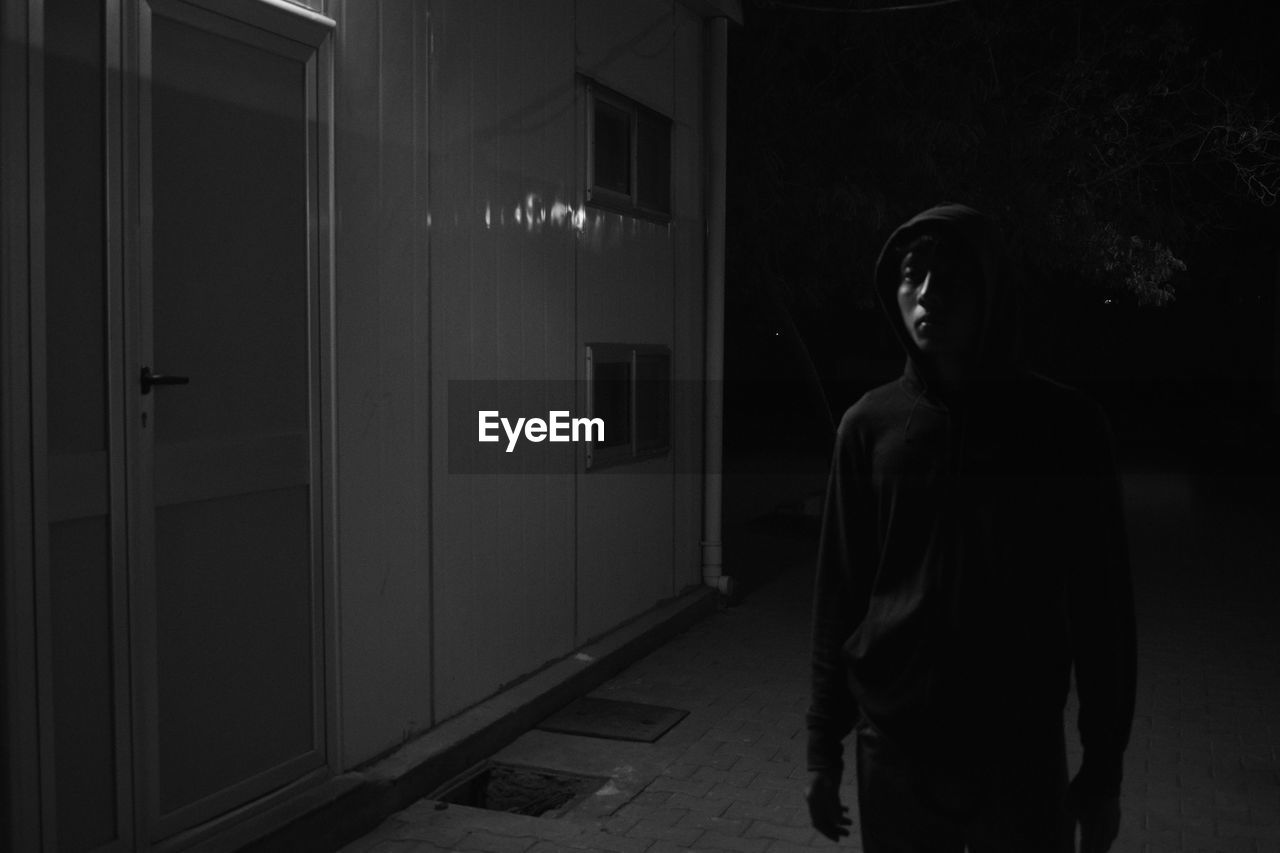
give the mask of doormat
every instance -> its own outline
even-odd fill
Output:
[[[529,816],[559,817],[604,785],[608,778],[587,776],[540,768],[491,763],[470,775],[435,798],[442,802]]]
[[[654,742],[686,716],[689,711],[673,708],[625,701],[588,697],[582,697],[544,720],[536,727],[545,731],[627,741]]]

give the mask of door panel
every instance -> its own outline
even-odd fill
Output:
[[[159,719],[158,745],[160,813],[166,814],[277,767],[313,750],[310,617],[311,619],[308,489],[306,485],[208,501],[193,501],[157,509],[157,576]]]
[[[142,399],[141,446],[151,472],[144,476],[151,610],[148,764],[151,837],[161,839],[254,799],[323,765],[321,620],[322,606],[319,541],[316,297],[315,49],[185,3],[158,0],[146,6],[140,49],[149,65],[141,112],[143,215],[142,363],[163,374],[187,376],[189,384],[154,386]]]
[[[59,851],[84,851],[96,849],[116,839],[119,833],[116,746],[117,710],[114,699],[112,604],[108,519],[103,515],[50,524],[50,558],[53,683],[53,722],[55,729],[57,839]]]
[[[52,732],[53,830],[59,851],[87,851],[128,842],[128,786],[120,774],[127,766],[127,674],[123,629],[124,565],[112,549],[119,544],[110,499],[108,411],[108,291],[106,232],[106,116],[104,90],[106,16],[103,4],[68,0],[48,0],[44,5],[43,191],[44,211],[44,381],[39,384],[44,399],[47,490],[47,537],[41,560],[47,567],[50,704],[44,719]]]
[[[157,369],[192,376],[192,387],[160,391],[164,417],[156,415],[157,444],[306,431],[308,419],[308,342],[307,135],[304,63],[157,15],[152,26],[152,95],[155,354]]]
[[[320,389],[325,313],[328,183],[328,41],[334,22],[301,7],[262,0],[46,0],[31,4],[30,173],[33,599],[31,605],[37,687],[39,799],[30,824],[44,851],[106,851],[184,848],[324,777],[328,750],[324,620],[328,598],[321,541],[324,432]],[[139,376],[144,365],[191,381],[144,390]]]

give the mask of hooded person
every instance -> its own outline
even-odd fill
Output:
[[[992,219],[965,205],[943,204],[915,216],[890,235],[875,268],[876,293],[908,358],[901,378],[868,392],[845,413],[837,430],[820,537],[815,583],[811,705],[807,716],[810,813],[815,827],[833,840],[848,833],[850,822],[839,800],[843,739],[856,728],[858,800],[865,851],[1071,851],[1076,820],[1085,853],[1108,850],[1118,829],[1121,770],[1133,715],[1135,662],[1133,602],[1120,494],[1109,427],[1099,407],[1081,394],[1028,370],[1020,361],[1017,282]],[[1069,783],[1064,743],[1064,710],[1074,668],[1083,764]]]

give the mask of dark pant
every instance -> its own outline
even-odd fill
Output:
[[[1074,848],[1074,827],[1065,810],[1067,768],[1061,718],[1055,724],[1049,723],[1001,739],[1001,746],[972,751],[975,757],[951,768],[909,754],[867,723],[860,724],[857,734],[857,778],[862,840],[865,853],[960,853],[967,848],[970,853],[1070,853]]]

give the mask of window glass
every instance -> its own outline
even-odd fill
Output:
[[[603,419],[605,440],[592,442],[586,451],[587,469],[621,465],[664,454],[670,449],[671,419],[671,355],[668,346],[650,344],[594,343],[586,345],[588,388],[588,417]]]
[[[663,449],[669,445],[670,399],[670,355],[665,352],[640,352],[636,355],[636,442],[638,452]]]
[[[588,81],[589,126],[588,149],[587,200],[593,204],[652,219],[668,220],[672,210],[672,122],[668,117],[616,92]]]
[[[594,135],[593,144],[594,166],[593,183],[596,187],[626,195],[631,194],[631,140],[629,112],[599,98],[594,98]]]
[[[642,109],[637,116],[637,203],[640,207],[665,213],[670,212],[671,124],[666,118]]]
[[[602,418],[605,424],[604,441],[596,442],[597,447],[604,448],[631,445],[631,374],[629,361],[598,361],[594,367],[593,389],[594,405],[592,416]]]

